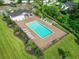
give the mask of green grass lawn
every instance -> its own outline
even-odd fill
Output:
[[[45,51],[45,59],[50,59],[48,58],[53,59],[61,59],[61,58],[58,53],[58,50],[56,49],[61,48],[65,51],[70,51],[69,56],[67,56],[67,59],[79,59],[79,45],[78,45],[74,42],[74,38],[76,38],[71,34],[69,34],[57,43],[55,45],[51,45],[53,46],[47,49],[49,50]]]
[[[74,2],[79,3],[79,0],[73,0]]]
[[[24,45],[21,40],[15,37],[12,32],[6,25],[3,21],[0,20],[0,59],[35,59],[37,58],[31,55],[26,52],[25,53],[24,46]]]
[[[31,55],[26,52],[25,53],[24,46],[24,45],[22,41],[14,36],[12,32],[1,19],[0,21],[0,59],[38,59],[36,57]],[[71,34],[69,34],[61,40],[55,44],[53,45],[44,52],[44,58],[47,59],[61,59],[61,58],[58,53],[58,50],[56,49],[61,48],[65,51],[70,51],[70,52],[66,58],[67,59],[79,59],[79,45],[77,45],[74,41],[75,37]]]

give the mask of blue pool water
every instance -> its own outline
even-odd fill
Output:
[[[27,24],[27,26],[34,32],[41,38],[44,38],[52,34],[53,32],[48,28],[44,25],[38,21],[34,21]]]

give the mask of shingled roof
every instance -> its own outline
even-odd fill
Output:
[[[25,12],[26,13],[32,13],[30,11],[26,10],[25,10],[20,9],[12,13],[10,13],[11,18],[12,17],[15,17],[20,15]]]
[[[76,3],[68,1],[64,4],[66,7],[72,7],[76,6]]]

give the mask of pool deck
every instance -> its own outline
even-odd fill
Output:
[[[53,41],[58,40],[60,40],[58,39],[62,37],[67,34],[63,31],[59,29],[53,25],[50,25],[48,24],[44,21],[40,20],[41,18],[37,16],[34,16],[30,17],[26,16],[25,19],[26,20],[19,21],[15,21],[18,26],[26,33],[37,46],[41,49],[45,49],[49,47],[53,42]],[[39,21],[50,29],[54,32],[53,34],[47,37],[42,39],[30,29],[29,30],[28,26],[25,25],[30,22],[34,21],[37,20]]]

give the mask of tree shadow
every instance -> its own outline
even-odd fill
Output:
[[[74,39],[74,40],[79,46],[79,39]]]
[[[58,48],[58,51],[59,55],[63,58],[61,59],[66,59],[65,52],[65,51],[60,48]]]
[[[58,52],[62,59],[66,59],[66,57],[71,56],[72,56],[70,52],[71,51],[66,51],[62,50],[64,49],[58,48]]]

